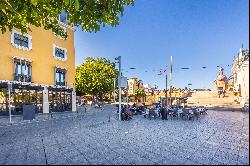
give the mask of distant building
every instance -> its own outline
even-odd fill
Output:
[[[227,78],[224,74],[224,69],[221,67],[220,67],[218,76],[216,78],[214,82],[215,83],[215,87],[218,92],[219,98],[221,93],[222,94],[224,95],[222,96],[225,96],[225,92],[227,88],[228,83],[228,79]]]
[[[233,65],[231,71],[233,78],[233,86],[234,92],[239,94],[239,101],[242,107],[243,107],[247,104],[249,104],[249,50],[241,48],[236,58],[234,58],[233,63]]]
[[[144,89],[151,89],[153,87],[149,84],[145,84],[143,85]]]
[[[143,89],[143,84],[141,80],[138,80],[138,78],[129,78],[128,80],[127,78],[128,86],[128,94],[130,95],[134,95],[136,90],[139,89]]]

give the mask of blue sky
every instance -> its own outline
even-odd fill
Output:
[[[217,64],[225,67],[226,75],[230,76],[230,67],[226,66],[232,64],[233,58],[237,53],[243,42],[244,48],[248,48],[249,44],[249,0],[135,0],[135,6],[125,8],[124,16],[120,20],[120,24],[116,27],[105,27],[96,33],[90,33],[82,32],[81,28],[77,28],[75,35],[76,65],[81,64],[87,56],[100,57],[105,57],[111,60],[118,56],[122,56],[122,62],[123,74],[128,77],[137,77],[145,83],[154,84],[158,85],[160,89],[164,89],[165,85],[165,76],[158,76],[159,70],[170,64],[170,56],[173,56],[173,86],[180,88],[188,87],[195,88],[213,88],[213,82],[218,72]],[[181,67],[189,67],[189,70],[181,70]],[[130,70],[129,67],[135,67],[135,70]],[[208,67],[204,70],[202,66]],[[187,85],[192,82],[192,86]]]

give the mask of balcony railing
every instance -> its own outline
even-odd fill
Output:
[[[31,76],[30,75],[18,74],[14,74],[14,81],[27,82],[31,82]]]
[[[66,86],[66,83],[64,82],[56,82],[56,85],[62,86]]]

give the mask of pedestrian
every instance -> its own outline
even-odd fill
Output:
[[[161,112],[162,120],[168,120],[167,117],[167,112],[168,114],[167,110],[168,112],[167,107],[161,107],[161,111],[159,112]]]

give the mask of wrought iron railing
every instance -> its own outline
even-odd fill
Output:
[[[62,86],[66,86],[66,83],[64,82],[56,82],[56,85]]]
[[[14,74],[14,81],[27,82],[31,82],[31,76],[30,75],[18,74]]]

